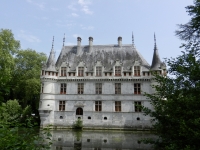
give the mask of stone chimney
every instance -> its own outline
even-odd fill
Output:
[[[77,37],[77,54],[78,56],[81,52],[81,38],[79,37]]]
[[[91,53],[93,49],[93,37],[89,37],[89,53]]]
[[[121,47],[122,45],[122,37],[119,36],[118,39],[118,46]]]

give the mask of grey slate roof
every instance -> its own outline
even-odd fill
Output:
[[[166,67],[166,64],[163,62],[161,62],[158,51],[156,44],[155,44],[154,48],[154,52],[152,61],[151,70],[161,70],[162,67]]]
[[[52,48],[48,59],[46,65],[46,70],[49,71],[56,71],[55,64],[55,60],[54,62],[55,57],[55,53],[53,49],[54,48]]]
[[[112,71],[112,67],[115,65],[115,61],[118,60],[121,62],[123,67],[124,67],[124,71],[129,70],[130,70],[136,60],[140,62],[142,66],[143,66],[150,69],[150,65],[147,62],[142,56],[136,49],[135,47],[130,44],[128,45],[123,45],[120,47],[117,45],[94,45],[93,44],[91,53],[89,53],[89,45],[84,46],[81,46],[81,51],[79,55],[77,55],[77,46],[65,46],[63,47],[59,56],[56,63],[56,67],[59,68],[63,62],[66,62],[70,67],[70,71],[71,71],[75,70],[81,60],[82,61],[84,62],[86,67],[87,67],[87,71],[93,71],[93,66],[94,68],[96,61],[101,61],[102,65],[105,67],[104,71]]]

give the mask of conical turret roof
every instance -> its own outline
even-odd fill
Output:
[[[161,68],[161,62],[158,51],[156,43],[156,38],[154,33],[154,52],[152,61],[151,70],[160,70]]]
[[[55,57],[55,54],[53,46],[54,39],[53,37],[52,47],[49,57],[46,64],[46,70],[51,71],[56,71],[55,64],[55,59],[54,61]]]

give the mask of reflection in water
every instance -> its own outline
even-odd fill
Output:
[[[52,132],[51,130],[52,137],[52,141],[53,143],[51,147],[52,150],[150,150],[152,146],[138,142],[143,138],[150,138],[154,136],[150,133],[144,132],[122,131],[120,131],[94,130],[96,131],[90,130],[87,131],[83,130],[84,131],[78,130],[53,130]]]

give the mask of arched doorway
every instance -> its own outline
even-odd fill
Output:
[[[76,109],[76,115],[83,115],[83,109],[79,107],[79,108]]]

